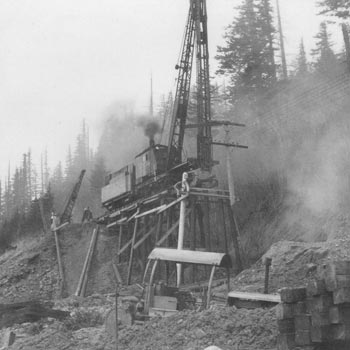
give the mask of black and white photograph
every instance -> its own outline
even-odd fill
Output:
[[[350,350],[350,0],[0,0],[0,350]]]

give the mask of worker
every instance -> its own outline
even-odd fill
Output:
[[[56,229],[60,224],[60,220],[58,216],[56,215],[55,211],[52,211],[51,216],[51,230],[53,231],[57,230]]]
[[[92,212],[91,211],[89,207],[86,207],[83,212],[82,221],[82,223],[86,222],[90,222],[93,218]]]

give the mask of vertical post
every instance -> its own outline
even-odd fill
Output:
[[[191,250],[195,250],[196,246],[196,218],[195,203],[195,199],[192,199],[191,202],[191,208],[190,223],[191,243]],[[193,264],[192,267],[192,280],[193,284],[195,282],[195,278],[197,274],[197,268],[196,264]]]
[[[268,294],[269,280],[269,271],[272,261],[272,259],[270,258],[265,258],[264,262],[265,268],[265,277],[264,290],[264,294]]]
[[[234,181],[232,171],[231,163],[230,150],[229,146],[226,146],[226,158],[227,172],[229,191],[230,200],[229,213],[229,217],[231,225],[233,243],[235,251],[237,266],[240,272],[242,269],[242,263],[240,249],[239,233],[239,229],[237,221],[234,212],[235,196]],[[228,129],[226,129],[226,143],[229,143],[229,138]]]
[[[117,283],[116,286],[115,303],[115,313],[116,321],[115,338],[115,349],[118,350],[119,335],[118,334],[118,303],[119,291],[119,287]]]
[[[346,52],[346,57],[348,70],[350,71],[350,45],[349,34],[347,26],[345,23],[342,23],[342,29],[345,46]]]
[[[185,227],[186,211],[186,202],[187,201],[183,200],[180,203],[180,214],[179,221],[178,240],[177,249],[182,250],[183,248],[184,236]],[[182,177],[182,191],[187,192],[189,192],[189,186],[187,182],[188,176],[189,175],[185,172]],[[181,283],[182,268],[182,264],[177,263],[177,287],[179,287]]]
[[[210,306],[211,294],[212,284],[216,268],[216,266],[214,265],[211,270],[211,272],[209,281],[208,286],[207,297],[206,308],[209,308]]]
[[[57,257],[59,272],[60,280],[60,284],[59,289],[60,287],[60,294],[62,298],[64,290],[65,283],[64,272],[62,263],[61,258],[60,247],[58,237],[58,230],[54,229],[54,234],[56,249]]]
[[[119,264],[121,259],[121,256],[119,254],[119,250],[121,249],[122,241],[123,228],[123,224],[120,224],[119,228],[119,232],[117,248],[117,264]]]
[[[138,218],[135,218],[134,228],[133,233],[131,246],[130,251],[129,263],[128,267],[127,284],[128,285],[130,285],[131,279],[132,269],[134,253],[134,247],[136,239],[137,232],[138,226]]]
[[[222,213],[222,222],[224,234],[225,248],[225,253],[227,254],[229,249],[228,246],[227,234],[225,218],[225,209],[224,202],[221,198],[220,202],[220,206]]]

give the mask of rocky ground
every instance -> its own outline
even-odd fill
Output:
[[[70,297],[62,299],[58,297],[58,277],[53,236],[37,237],[35,243],[21,242],[15,250],[11,250],[0,257],[0,303],[34,299],[55,300],[54,308],[71,312],[69,317],[63,321],[51,319],[43,319],[39,322],[20,324],[0,331],[0,339],[9,329],[16,333],[15,343],[9,348],[18,350],[77,349],[115,349],[115,340],[111,335],[112,331],[106,322],[106,317],[114,307],[115,299],[115,282],[109,262],[113,257],[113,249],[110,245],[110,237],[104,235],[99,241],[94,268],[92,274],[92,282],[88,288],[88,298]],[[214,302],[208,310],[196,311],[182,311],[169,318],[156,318],[142,325],[128,326],[126,321],[122,319],[126,312],[121,298],[126,295],[141,296],[140,288],[136,285],[120,290],[121,297],[118,302],[121,313],[119,339],[119,349],[190,350],[199,350],[213,344],[224,350],[234,349],[247,350],[275,350],[277,329],[274,309],[260,309],[250,310],[238,309]],[[270,277],[270,292],[275,293],[282,287],[304,285],[309,278],[317,273],[317,266],[332,260],[350,260],[350,240],[345,233],[336,239],[313,243],[282,241],[276,243],[253,265],[231,280],[230,290],[262,292],[264,284],[264,257],[270,257],[272,261]],[[92,227],[84,228],[77,226],[66,231],[61,238],[65,266],[71,266],[68,278],[70,295],[74,294],[76,280],[78,279],[86,252]],[[227,286],[223,285],[213,290],[216,296],[225,298]]]

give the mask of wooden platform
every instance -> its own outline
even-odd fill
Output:
[[[231,306],[235,306],[239,308],[246,308],[250,309],[255,308],[273,307],[281,302],[281,298],[279,294],[272,294],[254,293],[244,292],[232,291],[228,293],[228,304]]]

